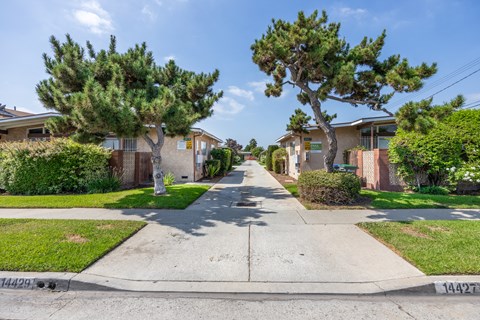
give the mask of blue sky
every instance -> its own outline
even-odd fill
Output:
[[[315,9],[326,9],[331,21],[342,22],[342,34],[353,46],[365,36],[376,37],[386,28],[387,38],[382,57],[397,53],[409,59],[412,64],[438,62],[439,73],[426,82],[426,88],[462,66],[480,56],[479,20],[480,4],[475,1],[446,1],[442,0],[370,1],[245,0],[240,1],[224,0],[76,0],[71,1],[53,0],[18,0],[0,2],[0,103],[35,112],[46,112],[35,95],[35,84],[46,77],[41,56],[43,52],[50,53],[48,39],[51,34],[63,39],[64,34],[70,33],[74,40],[83,44],[89,39],[97,49],[107,47],[110,33],[117,36],[118,49],[122,51],[145,40],[159,64],[172,57],[185,69],[208,72],[218,68],[221,74],[216,88],[224,90],[225,96],[215,107],[215,115],[197,125],[224,139],[233,138],[245,145],[253,137],[263,146],[273,143],[276,138],[283,134],[289,117],[300,104],[296,100],[296,90],[289,87],[281,98],[266,98],[263,93],[264,84],[268,79],[251,60],[250,45],[261,36],[274,17],[293,21],[300,9],[310,14]],[[464,94],[469,102],[480,100],[479,72],[465,80],[435,96],[435,102],[447,101],[458,94]],[[327,101],[322,107],[338,115],[337,122],[348,121],[367,116],[380,116],[385,114]],[[391,109],[404,100],[425,98],[475,70],[479,65],[446,80],[443,84],[417,95],[397,96],[392,99]],[[308,106],[304,109],[311,114]]]

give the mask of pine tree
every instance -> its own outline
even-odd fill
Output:
[[[385,30],[376,40],[365,38],[356,46],[351,46],[339,35],[340,23],[328,23],[327,13],[323,11],[320,17],[317,10],[309,17],[299,11],[297,20],[293,23],[274,19],[264,35],[251,46],[254,63],[258,65],[260,70],[273,77],[273,83],[267,83],[266,96],[278,97],[282,94],[283,86],[289,84],[299,88],[298,100],[304,105],[309,104],[313,111],[316,123],[326,135],[328,143],[328,150],[324,157],[325,168],[329,172],[333,172],[333,164],[337,151],[337,143],[335,129],[328,121],[321,109],[322,103],[328,100],[338,101],[356,106],[365,105],[373,110],[380,110],[391,114],[384,106],[396,92],[410,92],[418,90],[423,86],[423,80],[433,75],[436,71],[436,64],[428,65],[424,63],[419,66],[411,67],[406,59],[401,59],[400,55],[393,55],[383,60],[379,59],[386,35]]]
[[[50,119],[47,125],[52,132],[70,134],[73,139],[83,142],[100,142],[111,132],[120,137],[142,137],[152,150],[153,173],[155,185],[155,196],[166,193],[163,179],[161,150],[166,136],[185,135],[189,133],[193,124],[212,115],[212,106],[222,96],[222,92],[215,93],[212,88],[219,76],[218,69],[210,74],[192,72],[180,69],[172,59],[164,66],[156,66],[152,51],[148,51],[145,43],[137,44],[123,53],[119,53],[116,48],[116,38],[112,36],[108,50],[95,51],[91,43],[87,42],[85,50],[67,34],[63,44],[52,35],[50,42],[54,56],[43,55],[45,65],[49,78],[37,84],[36,90],[40,100],[46,108],[60,112],[63,116]],[[149,135],[150,127],[154,127],[157,139]]]

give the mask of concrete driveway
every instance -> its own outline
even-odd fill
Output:
[[[247,161],[222,180],[186,210],[156,215],[146,227],[115,250],[83,272],[86,275],[141,281],[197,281],[300,283],[336,282],[359,283],[419,277],[422,273],[383,245],[350,223],[318,224],[308,224],[303,216],[306,212],[301,204],[294,198],[267,172],[255,161]],[[237,203],[254,203],[255,207],[237,207]]]

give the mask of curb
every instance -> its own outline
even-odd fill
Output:
[[[434,296],[457,295],[480,295],[480,277],[476,276],[470,277],[466,276],[422,277],[371,282],[353,283],[342,282],[330,283],[326,282],[312,283],[302,283],[244,282],[209,282],[187,281],[144,281],[109,278],[94,275],[69,273],[56,275],[49,273],[45,274],[26,273],[0,273],[0,290],[29,290],[51,292],[81,291],[120,292],[142,292],[204,294],[231,294],[240,295],[244,294],[295,295],[352,295],[373,296],[384,295],[389,296],[422,295]]]

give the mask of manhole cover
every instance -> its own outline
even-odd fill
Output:
[[[255,202],[237,202],[236,205],[238,207],[256,207],[257,205],[257,203]]]

